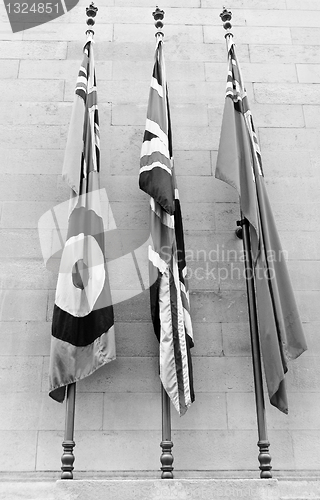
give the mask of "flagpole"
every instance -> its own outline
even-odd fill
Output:
[[[62,472],[61,475],[61,479],[73,479],[73,465],[75,458],[73,452],[75,446],[74,437],[74,428],[75,406],[76,383],[72,383],[67,386],[66,408],[65,429],[64,440],[62,444],[63,448],[63,454],[61,458],[61,462],[62,464],[61,468]]]
[[[162,449],[162,453],[160,458],[161,466],[161,479],[173,479],[173,458],[172,451],[173,443],[171,439],[171,420],[170,399],[162,384],[161,385],[161,396],[162,418],[162,439],[160,446]],[[158,6],[156,6],[156,10],[152,13],[155,21],[155,26],[157,30],[155,34],[156,38],[163,39],[164,33],[161,31],[163,27],[164,11],[160,10]]]
[[[260,472],[260,478],[267,479],[272,478],[271,469],[271,456],[268,449],[270,445],[267,434],[267,429],[263,388],[261,356],[257,312],[255,296],[255,287],[250,236],[249,221],[245,217],[237,223],[239,227],[236,231],[237,237],[243,240],[243,245],[244,251],[248,309],[250,330],[252,357],[256,408],[258,432],[258,442],[259,454],[258,456]],[[232,16],[232,12],[227,10],[224,6],[224,11],[220,14],[226,34],[225,37],[233,37],[231,30],[232,26],[231,22]]]
[[[260,478],[265,479],[272,478],[271,456],[268,449],[270,445],[267,434],[267,427],[265,411],[265,405],[263,389],[261,358],[257,313],[255,297],[255,288],[253,270],[249,224],[248,219],[244,219],[238,223],[242,226],[242,234],[245,262],[245,270],[247,291],[247,295],[249,318],[251,342],[254,383],[258,433],[259,440],[257,444],[259,448],[259,453],[258,458],[260,466]],[[236,236],[240,236],[239,231]]]
[[[75,458],[73,452],[75,446],[74,435],[75,407],[76,387],[76,382],[67,385],[66,406],[65,427],[64,440],[62,444],[63,450],[63,454],[61,458],[61,479],[73,479],[73,472],[74,468],[73,465]],[[86,9],[86,14],[88,18],[86,24],[90,28],[86,30],[86,36],[93,36],[95,31],[91,30],[95,23],[94,17],[96,16],[98,9],[93,2]]]

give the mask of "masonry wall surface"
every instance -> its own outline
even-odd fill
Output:
[[[235,191],[214,178],[226,80],[226,48],[220,18],[222,3],[216,0],[166,0],[159,6],[165,10],[165,53],[170,96],[176,169],[181,200],[190,273],[191,304],[195,338],[193,354],[196,401],[182,419],[173,412],[174,466],[179,470],[257,470],[257,433],[245,286],[240,259],[242,244],[233,234],[240,209]],[[43,261],[38,232],[38,219],[57,204],[68,201],[69,193],[60,176],[76,78],[85,39],[85,0],[81,0],[75,8],[57,20],[13,35],[2,4],[0,8],[0,79],[1,101],[0,125],[1,159],[0,205],[0,441],[1,445],[0,466],[1,471],[55,471],[59,473],[65,408],[47,397],[47,379],[52,311],[57,273],[47,269]],[[226,7],[233,11],[233,32],[261,144],[265,176],[276,221],[287,256],[289,268],[310,350],[288,366],[289,415],[285,416],[265,402],[274,470],[317,470],[320,465],[320,203],[320,2],[316,0],[230,0]],[[133,297],[115,305],[117,359],[77,385],[75,468],[79,470],[156,471],[159,467],[161,431],[160,389],[158,373],[158,347],[151,328],[147,292],[138,291],[129,264],[114,281],[115,292]],[[95,52],[100,110],[102,159],[102,187],[106,189],[117,228],[134,231],[136,248],[148,231],[148,198],[138,189],[138,169],[155,44],[152,12],[156,6],[152,0],[100,0],[95,33]]]

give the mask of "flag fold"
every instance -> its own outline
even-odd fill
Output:
[[[234,187],[238,191],[242,216],[250,222],[249,226],[255,285],[260,344],[270,402],[284,413],[288,413],[288,406],[285,382],[288,361],[296,358],[307,349],[306,343],[286,264],[285,253],[282,249],[268,197],[263,174],[261,154],[245,89],[232,37],[230,34],[227,38],[228,56],[228,71],[225,103],[215,176]]]
[[[155,54],[155,60],[151,83],[145,132],[141,152],[139,183],[140,188],[150,195],[151,235],[153,244],[149,248],[149,268],[151,315],[155,333],[159,342],[160,379],[176,410],[183,415],[194,400],[192,364],[190,350],[193,346],[193,335],[190,312],[182,219],[179,197],[173,165],[170,114],[162,40],[158,38]]]
[[[95,76],[92,35],[89,36],[83,50],[84,55],[78,76],[75,92],[75,97],[64,160],[62,176],[71,189],[70,206],[67,237],[61,257],[53,315],[49,375],[49,395],[61,403],[64,399],[67,385],[87,377],[97,369],[115,358],[114,317],[105,256],[104,226],[99,187],[100,153],[99,119],[98,114],[96,80]]]

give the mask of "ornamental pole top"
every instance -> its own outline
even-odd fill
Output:
[[[227,10],[224,6],[223,9],[223,10],[220,15],[221,21],[222,19],[224,29],[227,31],[226,36],[230,35],[233,36],[231,32],[232,25],[230,21],[231,21],[232,17],[232,12]]]
[[[92,1],[89,7],[86,7],[86,14],[88,18],[86,22],[86,23],[89,27],[89,28],[86,32],[86,34],[90,34],[94,35],[94,31],[91,29],[94,25],[95,23],[95,19],[98,9],[94,4]]]
[[[156,23],[154,23],[157,30],[157,31],[155,34],[156,37],[160,36],[164,37],[164,33],[161,31],[164,25],[163,21],[165,12],[162,10],[157,6],[156,5],[156,9],[152,14],[154,18],[155,22]]]

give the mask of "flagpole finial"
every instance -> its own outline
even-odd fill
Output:
[[[165,12],[162,10],[157,6],[156,5],[156,9],[152,14],[154,18],[155,22],[156,23],[154,23],[157,30],[156,34],[155,35],[156,37],[160,36],[164,37],[164,33],[161,31],[164,25],[163,21]]]
[[[222,19],[224,29],[227,31],[226,36],[230,35],[233,36],[231,32],[232,25],[231,22],[232,16],[232,12],[227,10],[226,7],[223,7],[223,10],[220,15],[221,21]]]
[[[98,9],[94,4],[92,1],[89,7],[86,7],[86,14],[88,18],[86,22],[86,23],[89,27],[89,28],[86,32],[86,34],[90,34],[94,35],[94,31],[91,29],[94,25],[95,23],[95,19]]]

